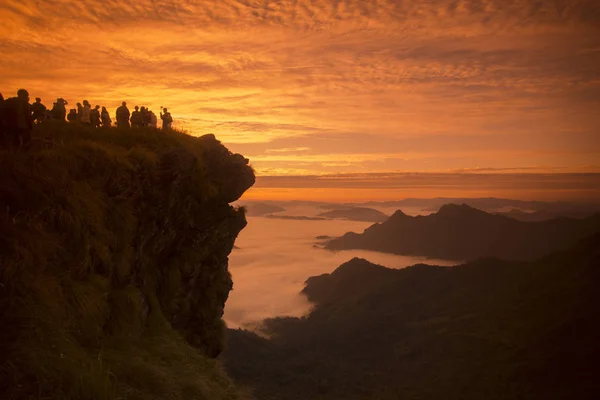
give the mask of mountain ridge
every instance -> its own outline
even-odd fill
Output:
[[[439,267],[420,264],[400,270],[393,270],[355,258],[343,264],[331,273],[309,278],[303,291],[316,304],[310,314],[301,318],[277,318],[265,321],[264,332],[269,340],[243,330],[230,330],[227,349],[223,356],[228,371],[241,382],[249,385],[265,400],[284,398],[289,400],[310,399],[350,400],[367,398],[432,400],[441,398],[494,399],[524,398],[538,400],[573,398],[593,400],[600,394],[600,386],[593,371],[595,360],[600,356],[599,331],[600,311],[595,305],[597,283],[600,278],[600,233],[580,241],[572,248],[551,254],[534,261],[505,261],[497,259],[483,259],[453,267]]]
[[[368,227],[362,234],[349,232],[328,242],[324,248],[332,250],[364,249],[395,254],[423,256],[443,259],[470,260],[482,257],[497,257],[515,260],[532,260],[554,251],[566,248],[576,243],[580,239],[600,231],[600,213],[584,219],[560,218],[537,222],[520,221],[501,215],[490,214],[464,204],[460,205],[451,204],[442,206],[437,213],[424,216],[411,217],[398,210],[385,222]]]
[[[319,217],[324,217],[338,219],[343,219],[356,221],[373,222],[381,222],[385,221],[388,217],[387,215],[375,209],[364,207],[352,207],[350,208],[341,208],[328,211],[324,212],[318,214]]]

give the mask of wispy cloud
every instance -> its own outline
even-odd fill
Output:
[[[320,0],[316,1],[274,0],[107,0],[100,3],[89,0],[4,0],[0,5],[0,51],[4,57],[0,69],[0,90],[7,97],[23,86],[48,103],[59,95],[73,101],[85,98],[114,110],[122,100],[152,107],[169,106],[180,126],[196,134],[212,132],[234,150],[249,155],[258,171],[319,173],[390,170],[441,170],[481,168],[516,168],[540,165],[575,170],[598,163],[593,159],[600,154],[600,115],[600,3],[594,0],[456,0],[406,1]]]
[[[306,152],[311,150],[311,148],[307,147],[296,147],[294,148],[271,148],[266,150],[266,153],[301,153]]]

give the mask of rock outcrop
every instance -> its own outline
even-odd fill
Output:
[[[232,285],[227,259],[237,236],[246,224],[244,211],[231,206],[254,182],[254,174],[245,157],[230,153],[212,134],[198,138],[178,133],[168,134],[153,130],[87,130],[64,124],[44,124],[35,128],[37,137],[51,136],[55,146],[16,154],[0,153],[0,310],[0,350],[3,360],[0,370],[0,397],[13,399],[38,397],[83,398],[238,398],[237,390],[211,359],[223,350],[223,309]]]

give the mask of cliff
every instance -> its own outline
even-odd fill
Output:
[[[156,130],[87,129],[71,125],[46,123],[35,127],[33,149],[24,153],[0,152],[0,355],[0,398],[133,399],[237,399],[242,397],[213,359],[223,350],[223,307],[233,284],[228,269],[228,257],[237,236],[246,224],[244,210],[229,206],[254,184],[254,173],[243,156],[230,153],[212,134],[197,138],[175,132],[166,134]]]

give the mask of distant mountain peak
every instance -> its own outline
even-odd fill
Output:
[[[336,270],[341,269],[349,269],[358,268],[369,267],[373,265],[372,263],[365,259],[357,257],[355,257],[341,264]]]
[[[398,209],[398,210],[394,212],[394,214],[390,217],[393,218],[398,218],[407,217],[409,216],[402,211],[403,210]]]
[[[370,266],[374,265],[374,264],[367,260],[363,258],[357,257],[353,257],[353,258],[347,261],[340,265],[340,267],[345,266],[354,266],[358,265],[365,266]]]
[[[352,207],[348,208],[343,208],[332,210],[322,213],[318,214],[319,216],[324,217],[337,219],[338,218],[350,220],[360,221],[375,222],[382,222],[388,219],[388,216],[380,211],[375,209],[364,207]]]
[[[350,260],[342,264],[332,272],[332,275],[336,275],[343,274],[351,272],[355,273],[370,270],[374,268],[378,269],[381,268],[386,268],[379,265],[375,264],[365,259],[357,257],[355,257]]]
[[[450,203],[444,205],[438,210],[437,215],[444,216],[454,216],[477,215],[489,215],[488,213],[472,207],[466,204],[460,204]]]

